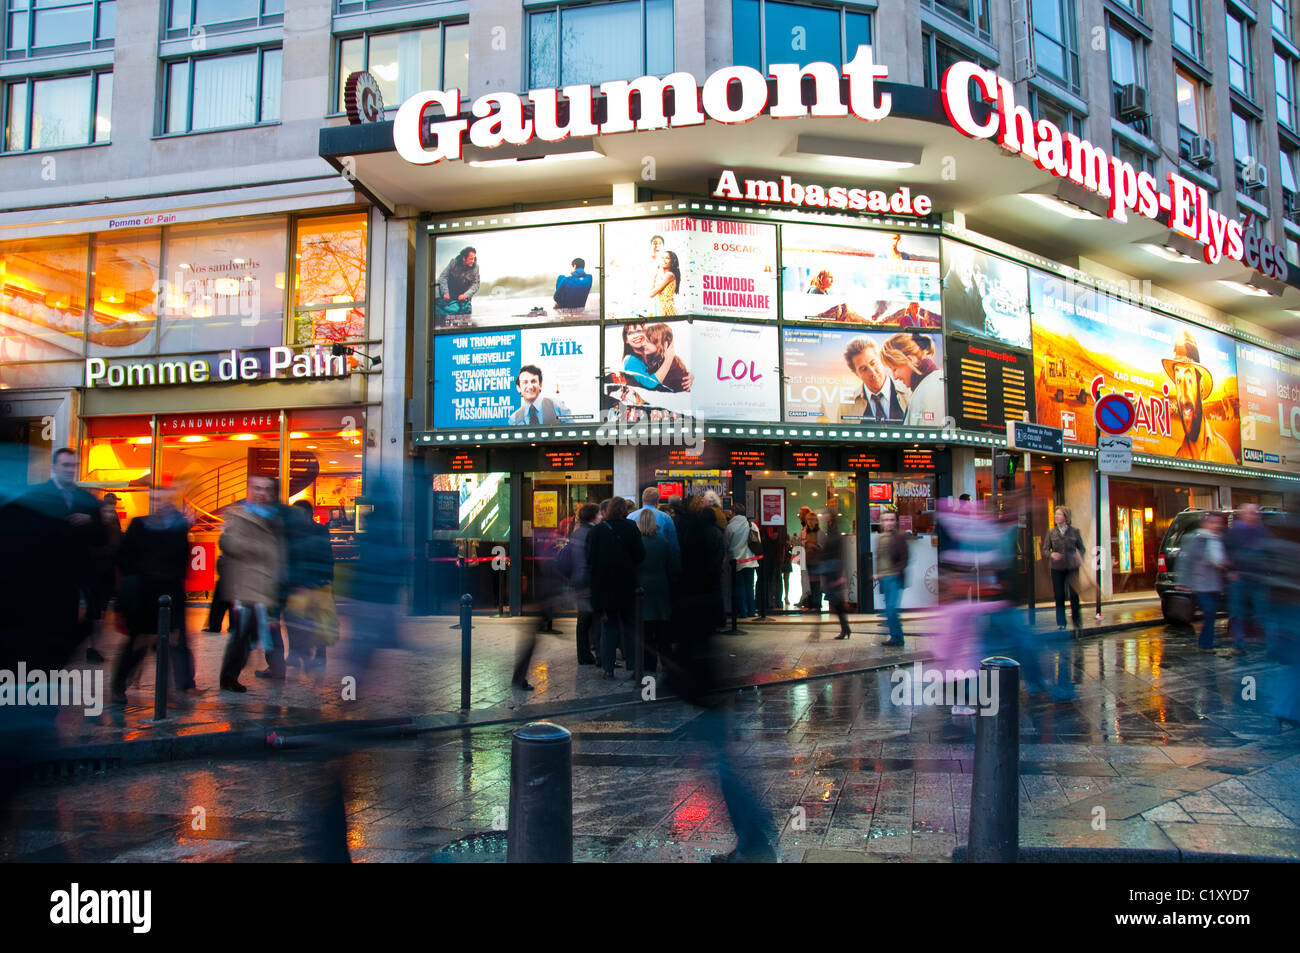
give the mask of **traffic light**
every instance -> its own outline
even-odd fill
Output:
[[[1018,471],[1019,457],[1011,453],[999,450],[994,452],[993,463],[993,469],[994,475],[1002,489],[1014,489],[1016,476]]]

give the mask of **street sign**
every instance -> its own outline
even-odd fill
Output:
[[[1006,422],[1008,449],[1038,454],[1063,455],[1063,431],[1059,428],[1019,421],[1011,420]]]
[[[1101,397],[1097,402],[1094,409],[1094,416],[1098,429],[1104,433],[1118,436],[1128,433],[1134,425],[1136,413],[1133,403],[1124,395],[1112,393]]]
[[[1130,472],[1132,467],[1132,437],[1116,435],[1098,434],[1098,467],[1101,472],[1111,473]]]

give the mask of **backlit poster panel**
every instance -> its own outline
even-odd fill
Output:
[[[660,318],[697,314],[719,317],[776,320],[776,230],[773,224],[677,217],[607,223],[605,230],[606,319],[611,320]]]
[[[1243,463],[1263,468],[1294,471],[1300,468],[1300,361],[1270,350],[1237,342],[1237,365],[1240,378],[1243,457]]]
[[[791,423],[853,424],[888,423],[925,427],[941,427],[946,419],[942,337],[932,332],[788,328],[784,329],[785,421]]]
[[[776,421],[779,414],[779,378],[776,328],[772,326],[686,320],[667,322],[635,322],[605,328],[605,363],[601,409],[608,420],[671,420],[685,415],[704,420]]]
[[[1093,414],[1098,396],[1118,392],[1134,400],[1137,420],[1132,432],[1134,452],[1233,464],[1241,463],[1241,439],[1235,343],[1218,332],[1152,313],[1129,303],[1045,273],[1030,272],[1037,423],[1063,428],[1066,442],[1095,446],[1096,430]]]
[[[840,322],[884,327],[941,329],[942,324],[940,294],[939,239],[934,236],[829,226],[784,225],[782,233],[782,267],[781,282],[785,321]]]
[[[596,421],[599,406],[595,382],[599,365],[599,329],[593,326],[577,327],[561,326],[437,336],[434,345],[435,377],[433,399],[435,427],[444,428],[487,426],[549,426]]]
[[[473,328],[599,320],[601,293],[599,225],[581,224],[512,229],[438,236],[435,241],[431,295],[434,328]]]
[[[1031,342],[1028,285],[1028,269],[1024,266],[986,253],[971,246],[946,240],[943,244],[943,313],[946,331],[999,342],[1012,347],[1029,349]]]

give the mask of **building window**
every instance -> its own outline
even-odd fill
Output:
[[[1186,130],[1193,135],[1202,135],[1206,128],[1204,113],[1204,91],[1199,82],[1180,70],[1175,70],[1176,97],[1178,106],[1178,115],[1180,128]]]
[[[1228,72],[1230,86],[1249,98],[1253,98],[1253,64],[1249,23],[1230,10],[1226,14],[1226,26],[1228,61]]]
[[[339,41],[339,71],[335,112],[344,109],[344,88],[348,76],[355,71],[369,71],[379,85],[386,108],[395,109],[410,96],[420,91],[454,89],[468,93],[468,44],[469,28],[467,24],[455,24],[410,31],[379,33],[345,38]]]
[[[922,39],[923,66],[926,87],[938,89],[942,76],[951,65],[964,61],[972,61],[985,68],[990,65],[983,58],[961,48],[950,44],[939,38],[933,33],[923,32]]]
[[[991,28],[989,8],[989,0],[924,0],[924,5],[941,12],[950,19],[955,20],[985,39],[991,37]]]
[[[1256,164],[1258,153],[1258,124],[1253,118],[1234,110],[1232,114],[1232,134],[1234,155],[1237,172],[1236,179],[1238,187],[1243,189],[1247,188],[1247,178]]]
[[[1279,170],[1283,199],[1285,217],[1293,223],[1300,222],[1300,173],[1299,155],[1295,149],[1283,149],[1279,153]]]
[[[1114,136],[1112,154],[1121,160],[1130,163],[1135,170],[1139,172],[1143,171],[1154,174],[1155,159],[1148,153],[1130,144],[1120,136]]]
[[[367,291],[367,244],[368,222],[365,211],[325,217],[298,219],[297,227],[293,313],[294,317],[293,344],[328,344],[366,339]]]
[[[1171,0],[1172,28],[1172,36],[1173,44],[1194,59],[1199,61],[1201,54],[1200,0]]]
[[[88,240],[86,235],[16,240],[0,244],[0,370],[15,362],[79,359],[84,355],[86,273],[88,266]]]
[[[1296,128],[1295,78],[1295,63],[1280,53],[1275,52],[1274,57],[1275,88],[1277,97],[1277,120],[1291,129]]]
[[[530,88],[549,88],[572,84],[593,84],[648,75],[663,75],[672,72],[674,40],[672,0],[622,0],[615,2],[576,7],[563,6],[528,14]]]
[[[793,63],[802,67],[812,62],[827,62],[840,65],[853,59],[858,46],[872,44],[871,14],[852,7],[836,6],[814,6],[770,0],[732,0],[734,62],[738,65],[747,65],[765,73],[771,63]]]
[[[1290,0],[1271,0],[1271,19],[1273,30],[1285,37],[1290,38],[1292,34]]]
[[[166,39],[182,38],[203,31],[224,32],[279,24],[283,23],[284,0],[170,0],[168,20],[165,32]]]
[[[1147,88],[1145,45],[1144,41],[1120,30],[1112,24],[1109,30],[1109,54],[1112,78],[1113,99],[1112,108],[1113,115],[1144,134],[1149,136],[1149,120],[1146,116],[1134,115],[1125,117],[1122,107],[1127,88],[1132,87],[1143,89]]]
[[[1139,18],[1144,18],[1143,0],[1112,0],[1116,5],[1129,11]]]
[[[1031,7],[1034,33],[1034,53],[1037,70],[1041,73],[1046,73],[1072,89],[1079,89],[1079,59],[1073,0],[1033,0]]]
[[[113,46],[115,31],[115,0],[6,0],[4,25],[0,27],[5,35],[4,54],[7,59],[109,48]]]
[[[111,129],[112,73],[108,71],[76,75],[26,79],[5,84],[3,98],[4,152],[17,152],[87,145],[109,141]]]
[[[1051,122],[1063,132],[1068,132],[1082,137],[1082,117],[1076,112],[1060,105],[1054,101],[1043,96],[1035,91],[1031,91],[1031,110],[1036,120],[1045,119]]]
[[[165,64],[166,95],[163,133],[185,133],[253,125],[278,121],[280,113],[281,63],[282,55],[279,47],[227,55],[177,60]]]

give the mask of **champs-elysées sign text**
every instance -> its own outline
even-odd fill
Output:
[[[771,64],[766,75],[749,66],[731,65],[711,73],[702,85],[688,72],[624,80],[533,90],[525,95],[498,91],[478,97],[469,109],[474,121],[461,117],[459,90],[426,90],[413,95],[398,108],[393,129],[395,151],[408,162],[424,165],[461,158],[465,139],[480,149],[545,141],[701,125],[708,119],[727,124],[747,122],[764,113],[773,118],[822,117],[879,121],[891,114],[892,96],[875,85],[888,77],[887,67],[875,63],[871,47],[861,46],[842,70],[829,63]],[[1043,119],[1034,120],[1028,108],[1015,102],[1013,83],[972,62],[957,62],[945,71],[939,89],[948,119],[957,130],[972,138],[992,139],[1058,178],[1068,179],[1110,202],[1109,217],[1123,223],[1130,212],[1154,220],[1167,213],[1169,227],[1203,245],[1206,262],[1215,263],[1227,256],[1280,281],[1288,277],[1283,248],[1246,231],[1241,223],[1212,209],[1207,191],[1176,173],[1168,172],[1165,190],[1154,176]],[[811,105],[804,104],[801,89],[804,76],[813,78],[814,97]],[[594,122],[596,90],[605,97],[605,122]],[[991,106],[986,118],[977,119],[972,109],[972,97]],[[442,118],[429,120],[423,114],[434,105],[442,111]],[[567,120],[561,125],[561,93],[568,105]],[[634,93],[640,102],[640,117],[632,119]],[[848,80],[848,103],[841,97],[841,79]],[[532,105],[533,118],[525,118],[525,99]],[[672,90],[672,110],[665,108],[667,91]],[[768,77],[775,79],[774,94],[769,95]]]

